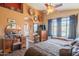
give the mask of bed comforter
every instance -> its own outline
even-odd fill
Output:
[[[58,39],[54,40],[52,39],[50,40],[49,40],[42,42],[36,44],[31,47],[25,52],[25,56],[60,56],[58,55],[65,56],[70,56],[71,54],[71,49],[72,49],[70,45],[72,42],[73,41],[68,41],[56,40]]]

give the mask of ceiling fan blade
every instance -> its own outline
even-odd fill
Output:
[[[62,6],[64,4],[60,3],[62,4],[55,5],[54,7],[56,8]]]
[[[47,3],[43,4],[47,7],[48,7],[48,4]]]

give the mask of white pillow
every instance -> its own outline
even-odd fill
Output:
[[[51,36],[48,36],[48,39],[51,39]]]
[[[79,41],[79,37],[75,39],[75,41]]]

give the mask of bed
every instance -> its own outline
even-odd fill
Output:
[[[72,46],[71,45],[73,42],[73,40],[68,41],[56,39],[49,39],[49,40],[35,44],[31,47],[25,52],[25,56],[71,56],[72,55],[72,51],[70,50],[72,50]]]

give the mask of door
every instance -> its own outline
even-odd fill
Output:
[[[29,25],[28,24],[24,24],[24,34],[26,37],[26,49],[30,48],[29,47],[29,34],[30,36],[29,31]]]

